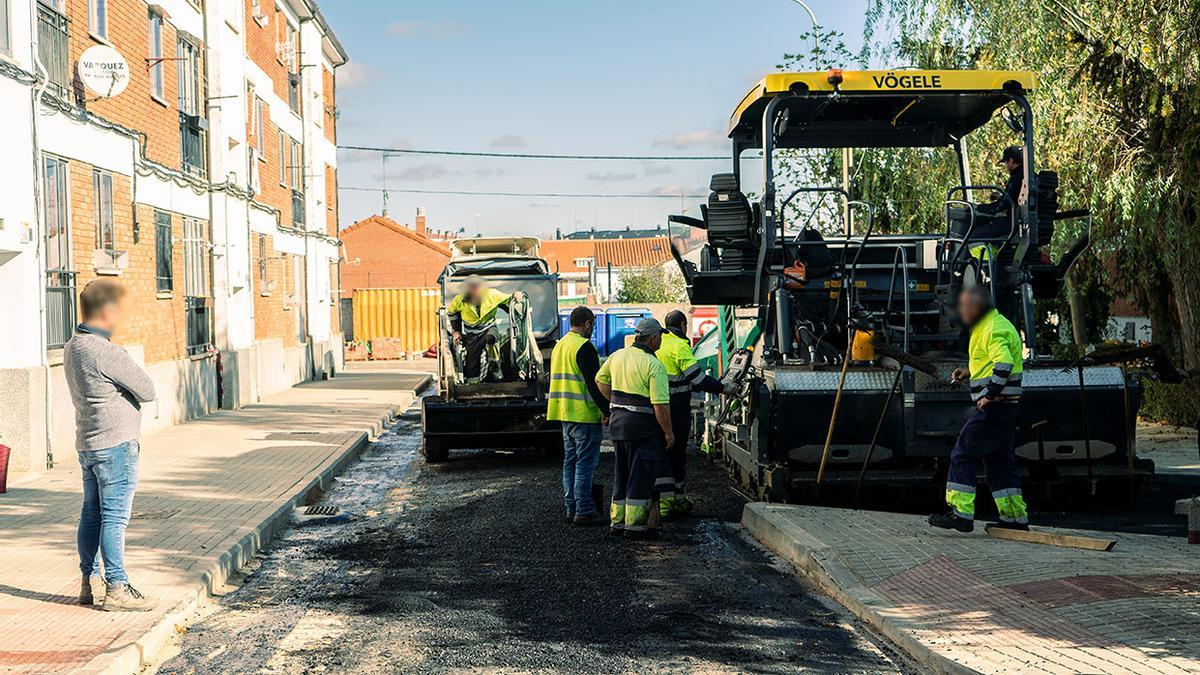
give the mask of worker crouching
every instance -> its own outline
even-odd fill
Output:
[[[954,374],[955,381],[969,377],[973,406],[952,451],[945,498],[950,508],[947,514],[931,516],[928,522],[935,527],[970,532],[974,529],[977,465],[982,460],[1000,517],[999,527],[1028,530],[1028,515],[1015,462],[1014,441],[1021,388],[1023,345],[1017,329],[991,305],[990,296],[984,287],[973,287],[960,294],[958,308],[959,316],[970,330],[969,351],[969,370],[957,369]]]
[[[610,402],[610,429],[615,451],[614,485],[610,514],[610,533],[631,538],[649,538],[657,535],[660,517],[658,500],[661,492],[673,485],[665,449],[675,443],[671,422],[669,402],[669,381],[665,368],[655,355],[662,342],[662,328],[657,320],[647,318],[638,323],[633,344],[610,355],[595,378],[601,392]]]
[[[692,506],[685,489],[687,449],[691,435],[692,419],[691,410],[692,392],[697,391],[718,394],[724,392],[724,387],[719,380],[705,373],[697,362],[687,335],[687,317],[682,311],[674,310],[665,316],[666,328],[656,355],[668,374],[670,389],[670,412],[675,443],[668,445],[666,453],[671,470],[672,481],[669,490],[664,490],[660,498],[660,516],[665,519],[680,518],[691,512]]]
[[[462,345],[464,352],[463,375],[467,383],[476,384],[489,375],[494,379],[500,379],[499,367],[498,332],[496,328],[496,319],[498,310],[509,312],[512,301],[522,302],[525,295],[521,292],[508,294],[489,287],[479,275],[471,275],[464,282],[464,292],[454,297],[447,309],[454,344]],[[485,349],[489,366],[486,372],[483,367]]]

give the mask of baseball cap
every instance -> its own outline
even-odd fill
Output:
[[[998,164],[1002,164],[1006,161],[1011,160],[1018,163],[1023,163],[1023,152],[1021,148],[1015,145],[1013,146],[1009,146],[1004,149]]]
[[[637,337],[646,338],[661,334],[663,330],[661,325],[655,318],[644,318],[636,324],[635,333]]]

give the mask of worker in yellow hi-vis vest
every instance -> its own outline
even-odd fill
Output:
[[[663,363],[669,379],[671,416],[675,442],[667,448],[667,457],[672,469],[673,486],[659,497],[661,516],[665,519],[681,517],[691,512],[692,505],[685,492],[685,483],[687,458],[686,451],[690,440],[692,424],[691,404],[693,391],[720,393],[724,392],[724,387],[719,380],[705,373],[697,362],[687,335],[687,317],[682,311],[672,310],[665,318],[666,327],[656,357]]]
[[[481,372],[485,347],[495,349],[498,339],[495,330],[497,311],[502,309],[508,313],[511,302],[524,300],[524,294],[519,291],[510,295],[489,287],[479,275],[471,275],[464,281],[464,292],[454,297],[447,309],[454,344],[463,346],[464,352],[463,377],[470,383],[479,382],[486,373]],[[498,353],[489,355],[489,361],[498,364]]]
[[[661,346],[662,328],[657,320],[648,317],[637,324],[633,344],[610,355],[597,374],[597,382],[601,391],[610,401],[610,428],[615,450],[614,485],[610,514],[610,533],[631,538],[656,537],[660,520],[658,501],[660,492],[674,484],[664,450],[674,444],[669,405],[669,382],[664,366],[653,354]]]
[[[965,290],[959,296],[958,311],[963,323],[970,329],[969,350],[969,369],[957,369],[952,377],[957,381],[969,377],[973,406],[952,451],[946,491],[947,513],[929,517],[929,523],[934,527],[970,532],[974,529],[977,465],[982,460],[1000,517],[999,527],[1028,531],[1028,515],[1015,462],[1014,441],[1019,403],[1022,391],[1023,345],[1017,329],[991,305],[990,293],[984,287],[976,286]]]
[[[564,522],[587,526],[600,525],[609,521],[599,513],[592,495],[592,478],[599,462],[604,420],[609,416],[609,403],[595,381],[600,368],[599,354],[590,339],[595,326],[595,315],[588,307],[579,306],[570,313],[570,329],[558,342],[552,351],[547,419],[561,422],[564,448],[563,459],[563,485],[566,516]]]

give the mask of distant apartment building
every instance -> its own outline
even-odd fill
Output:
[[[665,235],[642,238],[582,239],[560,239],[542,242],[541,251],[551,270],[559,274],[559,294],[562,299],[593,303],[614,302],[620,288],[622,276],[651,269],[675,265],[670,250],[669,240]]]
[[[14,470],[40,470],[49,458],[73,455],[72,411],[62,378],[61,350],[77,321],[77,291],[96,277],[118,278],[129,290],[131,316],[118,340],[148,368],[160,395],[144,412],[146,431],[163,427],[225,407],[236,407],[338,367],[341,357],[337,304],[338,274],[335,71],[348,58],[314,2],[307,0],[0,0],[0,125],[5,138],[0,183],[0,313],[6,324],[0,339],[0,443],[12,447]]]
[[[346,227],[341,233],[344,255],[341,286],[344,298],[351,298],[354,290],[373,288],[429,288],[437,285],[437,279],[450,259],[450,250],[445,236],[428,229],[424,210],[418,208],[412,228],[384,216],[374,215]]]

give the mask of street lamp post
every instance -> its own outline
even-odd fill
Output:
[[[808,4],[802,0],[794,0],[792,1],[801,6],[808,14],[813,25],[814,53],[816,54],[820,52],[819,41],[819,37],[820,25],[814,13]]]

